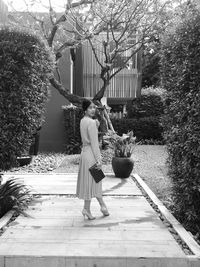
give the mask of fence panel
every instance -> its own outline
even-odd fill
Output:
[[[133,58],[131,62],[129,67],[122,70],[111,80],[109,85],[104,95],[109,98],[133,98],[137,96],[140,89],[140,78],[141,74],[138,70],[138,63],[141,59],[140,54],[136,54]],[[100,89],[103,83],[100,77],[101,69],[97,62],[91,47],[88,41],[85,41],[82,47],[83,76],[83,88],[85,97],[93,97]],[[96,45],[96,50],[97,56],[102,64],[105,60],[103,50],[101,42],[104,37],[104,34],[100,34],[99,39]]]
[[[3,25],[7,22],[8,8],[8,7],[3,0],[0,0],[0,25],[4,24]]]

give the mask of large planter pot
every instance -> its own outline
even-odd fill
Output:
[[[134,162],[132,158],[125,158],[117,157],[113,157],[112,162],[112,167],[116,177],[121,178],[128,178],[133,170]]]

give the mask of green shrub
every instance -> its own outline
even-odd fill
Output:
[[[166,90],[164,88],[160,87],[156,86],[158,87],[149,86],[151,87],[143,87],[141,90],[141,95],[155,95],[160,96],[160,97],[162,101],[162,103],[165,99],[166,94]],[[163,107],[162,109],[162,114],[163,112]]]
[[[128,118],[120,119],[112,119],[113,126],[119,135],[123,135],[122,134],[132,130],[134,134],[137,138],[137,141],[148,139],[158,140],[162,140],[162,133],[163,129],[160,123],[160,118],[158,117],[144,117],[146,118],[134,119],[126,119]]]
[[[161,98],[162,97],[156,94],[143,94],[145,95],[141,95],[141,97],[133,99],[133,100],[127,102],[127,117],[130,118],[141,118],[155,116],[159,116],[163,114],[163,103]]]
[[[63,106],[64,118],[64,124],[66,136],[66,145],[65,152],[68,154],[79,154],[81,150],[81,146],[82,142],[81,143],[80,128],[80,121],[83,116],[83,112],[81,108],[78,108],[74,106]]]
[[[167,37],[163,42],[162,63],[162,68],[163,84],[167,92],[167,99],[165,107],[165,114],[163,122],[169,157],[168,156],[169,174],[173,183],[173,187],[176,215],[181,222],[193,233],[200,232],[200,59],[200,13],[194,9],[182,22],[177,26],[176,30]]]
[[[0,185],[0,218],[5,214],[12,209],[18,212],[23,212],[23,208],[27,207],[27,203],[28,202],[33,198],[30,194],[31,192],[29,188],[17,179],[12,178]]]
[[[28,151],[31,141],[32,136],[41,125],[41,114],[43,113],[48,94],[48,77],[52,70],[53,64],[53,60],[43,41],[33,34],[16,29],[8,28],[0,29],[0,85],[0,169],[8,169],[16,164],[16,160],[17,156],[20,156]]]
[[[149,43],[144,46],[143,60],[142,73],[142,87],[153,86],[155,86],[159,84],[160,80],[160,43],[158,38],[157,40],[155,36],[155,40],[153,42]]]

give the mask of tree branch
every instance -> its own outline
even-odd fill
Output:
[[[90,38],[88,40],[92,49],[93,52],[96,60],[97,62],[101,67],[102,69],[104,67],[101,63],[98,57],[95,49]]]
[[[68,2],[68,4],[66,6],[65,14],[64,14],[55,22],[50,34],[48,38],[47,39],[49,46],[52,47],[52,44],[56,33],[58,29],[59,24],[66,21],[68,13],[71,8],[74,9],[72,8],[81,7],[79,6],[87,4],[91,4],[96,0],[81,0],[81,1],[73,3]]]
[[[123,65],[119,68],[110,76],[110,80],[124,68],[127,63],[133,56],[135,54],[143,47],[143,42],[140,47],[137,48],[134,52],[135,53],[133,53],[125,60]]]
[[[58,90],[59,93],[66,98],[69,102],[78,107],[81,107],[82,101],[86,98],[79,96],[69,93],[69,89],[66,90],[63,85],[56,80],[55,77],[50,77],[49,82],[50,80],[51,85],[57,90]]]

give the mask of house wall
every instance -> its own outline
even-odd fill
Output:
[[[45,121],[40,132],[40,137],[39,152],[64,152],[65,138],[65,133],[63,117],[62,105],[66,105],[70,103],[62,96],[60,94],[55,88],[50,87],[51,96],[47,104],[46,103]],[[61,77],[63,84],[66,88],[70,88],[70,55],[68,50],[64,55],[64,57],[60,60],[59,64],[61,75]]]

